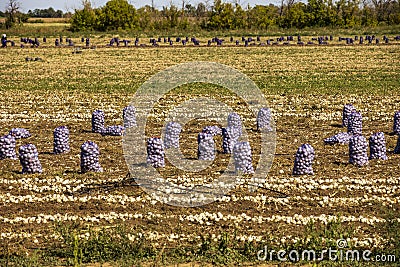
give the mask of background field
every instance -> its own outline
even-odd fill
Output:
[[[324,248],[335,243],[338,238],[348,238],[350,247],[375,249],[376,254],[380,251],[395,251],[398,236],[393,236],[392,227],[397,223],[399,203],[400,156],[392,153],[398,137],[391,135],[393,114],[400,109],[400,51],[398,45],[281,47],[123,48],[98,47],[94,49],[84,49],[81,54],[73,54],[73,48],[52,48],[54,40],[50,38],[49,45],[35,49],[6,48],[0,50],[0,66],[0,132],[5,135],[12,127],[25,127],[34,135],[27,140],[18,140],[18,146],[30,141],[38,147],[44,171],[41,175],[21,175],[18,161],[5,160],[0,162],[0,229],[3,246],[2,260],[18,264],[23,260],[32,265],[73,263],[81,260],[95,262],[122,260],[117,251],[126,253],[124,261],[146,261],[162,263],[196,261],[219,263],[255,262],[257,250],[265,244],[275,248]],[[165,205],[152,200],[128,178],[119,137],[104,137],[90,133],[90,120],[92,111],[99,108],[106,112],[106,124],[122,124],[122,108],[129,104],[136,89],[155,73],[177,64],[192,61],[209,61],[222,63],[235,68],[249,76],[260,88],[267,99],[277,125],[277,146],[274,162],[265,187],[252,194],[245,188],[239,188],[218,202],[200,208],[181,208]],[[344,130],[340,128],[342,107],[347,103],[353,103],[364,117],[364,135],[368,138],[373,132],[382,131],[386,133],[389,161],[371,161],[367,167],[357,168],[348,164],[348,146],[324,146],[323,139]],[[92,140],[99,144],[101,151],[100,161],[106,172],[99,174],[79,174],[79,147],[85,140]],[[316,151],[315,176],[292,177],[291,173],[296,150],[303,143],[311,143]],[[70,127],[72,151],[66,155],[52,156],[52,130],[61,124]],[[171,94],[160,106],[168,108],[172,102],[199,95],[213,95],[213,88],[206,86],[188,86]],[[184,130],[185,139],[194,141],[183,145],[186,154],[193,155],[196,148],[195,137],[201,127],[195,125]],[[217,96],[239,110],[238,104],[227,95],[221,94]],[[26,62],[25,57],[40,57],[42,61]],[[103,45],[107,37],[98,37],[93,41]],[[253,126],[249,131],[254,131],[256,120],[250,120]]]

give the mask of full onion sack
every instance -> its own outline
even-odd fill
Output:
[[[104,127],[105,121],[105,115],[103,111],[101,110],[95,110],[92,114],[92,132],[102,134],[105,129],[105,125]]]
[[[304,144],[299,147],[295,156],[294,166],[293,171],[293,175],[312,175],[314,174],[312,166],[312,164],[315,158],[315,152],[313,147],[309,144]]]
[[[356,108],[351,104],[347,104],[343,106],[342,121],[342,125],[343,127],[347,127],[348,125],[348,119],[349,115],[353,112],[356,112]]]
[[[365,137],[361,135],[356,135],[351,138],[349,144],[349,157],[350,155],[349,163],[353,164],[359,167],[363,166],[367,164],[368,164],[368,157],[367,153],[368,145]]]
[[[58,154],[65,153],[70,151],[69,140],[69,131],[67,127],[65,126],[60,126],[55,129],[53,135],[54,138],[53,143],[53,150],[54,154]]]
[[[213,135],[208,133],[199,133],[198,136],[198,159],[201,160],[211,160],[211,161],[215,159],[215,143],[213,137]]]
[[[202,129],[203,134],[204,133],[207,133],[213,135],[213,136],[222,135],[222,129],[219,127],[215,125],[211,126],[207,126]]]
[[[362,135],[362,117],[361,113],[357,112],[353,112],[349,115],[348,120],[348,133],[354,135]]]
[[[393,132],[397,135],[400,135],[400,111],[397,111],[394,116]]]
[[[379,132],[374,134],[369,138],[370,156],[369,159],[378,159],[387,160],[388,158],[386,154],[386,144],[385,137],[383,132]]]
[[[16,150],[16,142],[15,138],[11,135],[8,135],[0,137],[0,160],[7,159],[17,159]]]
[[[237,143],[240,136],[238,128],[232,127],[228,127],[226,128],[222,128],[223,143],[222,144],[223,153],[226,154],[232,154],[233,152],[234,145]]]
[[[254,173],[254,169],[252,163],[252,154],[251,147],[249,143],[250,142],[239,142],[234,145],[233,154],[233,156],[235,164],[235,169],[236,173],[240,173],[241,172],[244,174],[252,174]]]
[[[166,126],[165,134],[164,139],[164,145],[165,149],[174,148],[179,148],[179,140],[180,134],[182,130],[182,126],[179,123],[175,122],[169,122]]]
[[[263,108],[259,110],[257,117],[257,129],[259,130],[272,131],[271,122],[272,115],[271,114],[271,110],[268,108]]]
[[[238,130],[236,131],[239,136],[238,136],[239,138],[242,134],[242,130],[243,126],[242,127],[242,122],[241,118],[237,113],[233,112],[228,115],[227,124],[228,122],[228,127],[236,128]]]
[[[83,143],[81,147],[81,165],[80,163],[82,173],[91,172],[103,172],[103,170],[99,162],[99,157],[100,153],[99,148],[97,144],[91,141],[86,141],[88,142]]]
[[[103,131],[100,133],[104,136],[122,136],[124,133],[125,128],[123,126],[119,125],[114,125],[106,127],[105,127]]]
[[[126,106],[123,110],[123,114],[124,126],[126,128],[136,127],[137,126],[136,115],[136,110],[134,106],[128,105],[130,106]]]
[[[14,128],[9,131],[9,135],[11,135],[16,139],[27,138],[31,137],[31,135],[29,131],[23,128]]]
[[[394,150],[395,155],[396,154],[400,154],[400,135],[398,135],[397,144]]]
[[[345,132],[341,132],[331,137],[324,139],[324,143],[329,145],[342,144],[348,144],[350,139],[352,136],[352,134]]]
[[[25,174],[42,173],[42,166],[40,162],[38,157],[39,155],[38,151],[35,145],[31,144],[26,144],[28,145],[24,145],[19,148],[19,159],[22,166],[22,173]]]
[[[157,137],[152,137],[154,138],[149,138],[147,141],[147,163],[154,167],[154,168],[165,167],[165,153],[162,139]]]

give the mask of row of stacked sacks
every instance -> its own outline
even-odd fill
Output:
[[[124,125],[117,125],[105,126],[105,113],[101,110],[95,110],[92,114],[92,133],[98,133],[103,135],[116,136],[121,136],[124,134],[125,128],[135,127],[137,125],[136,120],[136,111],[134,106],[128,106],[123,109],[123,115]]]
[[[0,160],[9,159],[19,159],[22,167],[22,173],[25,174],[42,173],[43,171],[42,166],[39,160],[39,154],[35,145],[31,144],[25,144],[18,149],[18,157],[16,151],[16,139],[28,138],[32,136],[29,131],[23,128],[12,128],[7,135],[0,137]],[[131,106],[128,106],[123,109],[124,126],[114,126],[104,127],[104,112],[97,110],[92,114],[92,131],[100,133],[103,135],[119,136],[123,134],[125,128],[128,128],[136,126],[135,108]],[[98,145],[91,141],[88,141],[81,145],[81,172],[84,173],[91,171],[98,172],[103,172],[98,159],[100,154]],[[70,151],[69,136],[69,129],[65,126],[60,126],[55,129],[53,133],[53,154],[60,154],[67,153]]]
[[[362,116],[360,112],[357,112],[356,108],[351,104],[346,104],[343,109],[342,124],[343,127],[347,127],[347,132],[341,132],[324,140],[325,144],[333,145],[338,144],[349,144],[349,163],[359,166],[363,166],[367,164],[369,160],[377,159],[386,160],[388,159],[386,152],[386,140],[383,132],[378,132],[369,137],[368,141],[362,134]],[[394,150],[395,155],[400,153],[400,111],[397,111],[394,116],[393,133],[398,136],[397,146]],[[370,149],[370,156],[367,155],[368,145]]]
[[[386,140],[383,132],[378,132],[369,137],[368,141],[362,134],[362,116],[352,104],[346,104],[343,109],[342,122],[342,126],[347,128],[347,132],[341,132],[331,137],[325,139],[324,143],[328,145],[345,144],[349,146],[349,163],[359,167],[366,165],[371,160],[377,159],[382,160],[387,160]],[[303,144],[298,150],[295,157],[295,161],[293,171],[293,175],[313,175],[312,163],[315,157],[315,152],[313,147],[308,144]],[[397,144],[394,150],[394,154],[400,154],[400,111],[397,111],[394,116],[393,133],[398,136]],[[368,158],[368,145],[370,149],[370,154]]]
[[[227,127],[221,129],[221,128],[215,125],[204,127],[201,133],[198,134],[198,151],[197,155],[199,160],[213,161],[216,156],[216,147],[214,137],[218,135],[222,135],[222,145],[223,153],[228,154],[233,154],[236,172],[240,172],[244,174],[250,174],[255,172],[252,163],[252,154],[249,142],[239,142],[239,138],[242,136],[243,130],[242,120],[237,113],[229,113],[227,120]],[[179,136],[182,130],[182,126],[176,122],[169,122],[166,126],[164,140],[158,137],[154,137],[147,140],[147,163],[156,168],[163,167],[165,166],[165,149],[174,148],[179,148]],[[271,110],[264,108],[259,111],[257,118],[257,128],[260,130],[272,131],[271,122]]]

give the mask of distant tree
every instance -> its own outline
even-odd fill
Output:
[[[215,0],[214,5],[212,9],[211,15],[207,24],[207,28],[212,29],[232,29],[233,27],[234,15],[234,9],[231,3],[222,3],[221,0]]]
[[[60,10],[55,11],[54,8],[51,7],[47,9],[41,9],[29,10],[27,14],[29,17],[38,18],[62,18],[63,16],[63,12]]]
[[[90,1],[85,0],[82,4],[83,4],[83,9],[77,10],[74,11],[76,12],[72,15],[70,23],[71,23],[71,30],[74,31],[91,30],[95,29],[96,23],[96,14],[94,9],[93,11]]]
[[[0,17],[5,17],[6,14],[4,12],[0,11]]]
[[[196,10],[196,15],[198,18],[202,18],[206,16],[207,14],[207,9],[205,4],[201,2],[201,3],[198,4]]]
[[[234,17],[233,26],[232,28],[237,29],[243,29],[247,27],[247,15],[245,10],[237,3],[235,5]]]
[[[196,15],[196,8],[190,4],[186,4],[185,6],[185,10],[184,14],[189,17],[195,17]]]
[[[9,0],[7,4],[6,11],[6,18],[5,25],[7,29],[12,27],[17,21],[18,14],[21,6],[19,2],[16,0]]]
[[[279,9],[276,5],[271,4],[268,6],[256,5],[256,6],[249,10],[249,24],[250,28],[256,28],[265,30],[272,26],[276,24],[277,17],[279,13]]]
[[[164,5],[162,12],[161,11],[162,16],[166,19],[166,28],[174,28],[178,26],[178,19],[180,15],[180,11],[178,9],[175,5],[171,4],[170,7],[165,7]]]
[[[154,24],[152,20],[155,20],[158,16],[158,10],[152,8],[151,6],[147,5],[137,10],[137,14],[139,19],[139,29],[142,30],[149,29],[153,30],[155,25]]]
[[[135,8],[130,4],[129,4],[127,0],[109,0],[106,4],[101,10],[98,14],[98,30],[114,30],[123,29],[121,30],[129,29],[138,28],[139,24],[139,20],[137,16],[137,12]]]

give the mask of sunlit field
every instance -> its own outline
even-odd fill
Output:
[[[336,245],[336,240],[344,238],[352,249],[368,249],[376,253],[397,251],[400,240],[397,231],[400,204],[400,155],[393,153],[398,137],[392,134],[394,113],[400,109],[400,45],[394,41],[387,45],[346,45],[337,41],[328,46],[299,46],[293,45],[236,47],[232,45],[223,47],[164,46],[158,47],[108,47],[109,38],[104,35],[92,39],[89,49],[75,37],[76,47],[54,47],[55,36],[50,38],[38,48],[19,48],[19,38],[16,46],[0,50],[0,123],[1,135],[7,134],[11,128],[21,127],[29,130],[33,137],[17,140],[17,148],[29,142],[36,145],[43,168],[43,174],[23,175],[18,160],[0,160],[0,238],[4,248],[0,255],[0,261],[18,266],[23,262],[33,265],[61,265],[90,262],[149,263],[164,264],[184,262],[201,262],[219,264],[258,263],[257,252],[266,245],[276,250],[294,248],[319,250]],[[123,125],[122,109],[129,104],[140,85],[156,73],[177,64],[196,61],[218,62],[234,68],[244,73],[257,84],[265,96],[276,123],[277,140],[274,162],[264,185],[252,193],[242,185],[212,204],[195,208],[181,208],[167,205],[153,199],[142,190],[129,175],[122,151],[122,138],[91,133],[91,115],[96,108],[105,111],[106,125]],[[363,135],[368,139],[375,132],[385,132],[388,160],[371,160],[368,165],[360,168],[349,164],[349,149],[347,145],[324,146],[323,139],[347,130],[340,127],[343,106],[351,102],[363,116]],[[176,102],[196,96],[213,96],[224,101],[243,115],[237,101],[228,94],[217,93],[208,85],[195,85],[174,90],[159,106],[159,111],[166,110]],[[103,173],[80,173],[80,147],[87,139],[96,142],[100,148],[100,163],[104,169]],[[298,147],[308,142],[314,147],[316,156],[313,166],[315,175],[292,176],[294,156]],[[61,155],[53,155],[53,129],[63,125],[69,127],[71,152]],[[183,153],[192,157],[196,155],[198,133],[204,125],[192,124],[185,128],[181,136]],[[255,118],[249,121],[251,133],[256,131]],[[40,59],[36,61],[26,61],[27,57]]]

